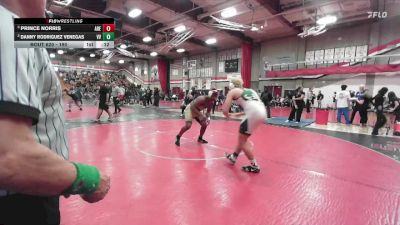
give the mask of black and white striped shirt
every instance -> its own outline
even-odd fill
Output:
[[[64,120],[64,111],[63,107],[61,86],[56,74],[50,61],[47,51],[42,49],[14,48],[14,27],[13,18],[18,17],[0,5],[0,107],[0,113],[32,118],[33,123],[32,130],[38,142],[46,146],[59,155],[68,160],[68,145]],[[0,197],[8,194],[9,192],[0,189]]]

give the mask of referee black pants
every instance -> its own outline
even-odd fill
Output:
[[[303,111],[304,105],[300,105],[302,104],[298,105],[297,110],[293,105],[288,119],[289,121],[293,121],[294,117],[296,120],[296,122],[300,122],[302,113]]]
[[[59,197],[43,197],[33,196],[18,194],[6,196],[4,197],[0,197],[0,225],[26,225],[30,224],[41,225],[60,225]]]

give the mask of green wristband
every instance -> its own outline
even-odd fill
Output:
[[[90,194],[97,190],[98,187],[100,182],[100,173],[98,169],[96,167],[84,164],[78,163],[73,163],[76,169],[77,174],[76,177],[75,181],[73,183],[63,194],[69,195],[74,194]]]

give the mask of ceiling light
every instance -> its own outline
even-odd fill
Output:
[[[64,54],[64,51],[62,50],[58,50],[57,53],[61,55],[62,54]]]
[[[80,57],[80,59],[78,59],[82,62],[86,60],[85,59],[84,57]]]
[[[185,49],[181,48],[176,50],[178,53],[182,53],[185,52]]]
[[[252,26],[251,29],[251,31],[258,31],[260,29],[258,27],[254,26]]]
[[[123,61],[122,59],[118,61],[120,63],[118,64],[123,64],[124,63],[124,59]]]
[[[152,39],[152,37],[148,36],[147,36],[143,38],[143,42],[150,42]]]
[[[106,55],[110,53],[110,51],[106,49],[103,51],[103,55],[104,54]]]
[[[221,16],[223,18],[229,18],[234,16],[238,13],[237,12],[236,8],[232,7],[228,7],[230,8],[227,8],[223,10],[222,9]]]
[[[49,54],[50,58],[55,58],[55,54],[53,53],[51,53]]]
[[[92,53],[91,52],[90,57],[94,58],[92,57],[95,57],[95,55],[96,54]]]
[[[214,38],[210,38],[205,41],[207,45],[208,44],[211,45],[209,44],[214,44],[218,41]]]
[[[336,16],[328,15],[323,17],[322,17],[317,20],[317,24],[322,25],[332,24],[336,22],[337,21],[337,17]]]
[[[127,48],[127,45],[123,44],[122,45],[121,43],[120,48],[125,49]]]
[[[158,53],[156,52],[151,52],[150,55],[154,57],[158,55]]]
[[[142,14],[142,10],[135,8],[131,10],[128,14],[129,17],[133,18],[137,17]]]
[[[111,63],[110,62],[110,60],[106,59],[104,62],[107,64]]]
[[[178,33],[181,32],[185,31],[186,30],[186,26],[184,25],[180,25],[176,27],[175,26],[174,31]]]

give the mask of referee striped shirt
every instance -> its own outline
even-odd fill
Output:
[[[32,130],[37,141],[41,144],[46,146],[53,151],[64,158],[68,160],[68,147],[64,117],[64,112],[62,100],[62,89],[60,83],[51,63],[47,51],[43,49],[14,48],[14,24],[13,19],[18,17],[2,6],[0,6],[0,107],[0,114],[6,114],[32,118]],[[4,196],[12,192],[0,189],[0,196]]]

